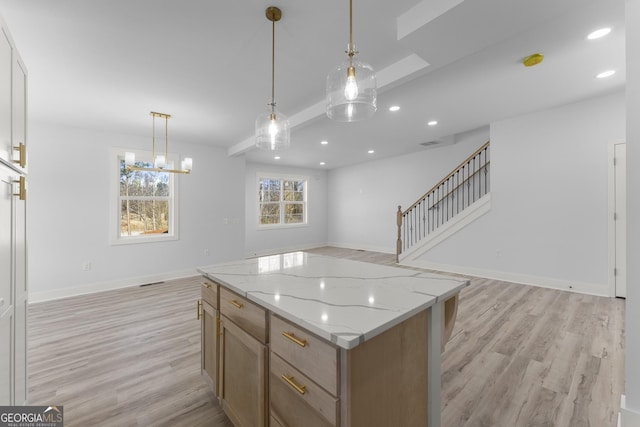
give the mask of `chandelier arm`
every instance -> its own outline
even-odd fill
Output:
[[[155,120],[156,115],[153,113],[151,113],[152,117],[152,161],[155,165]]]
[[[165,116],[165,162],[167,162],[169,161],[168,152],[168,116]]]

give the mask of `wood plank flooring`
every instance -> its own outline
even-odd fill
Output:
[[[476,278],[461,294],[456,327],[443,355],[442,402],[442,427],[580,426],[615,427],[621,393],[624,386],[624,301]],[[231,425],[200,376],[200,327],[196,317],[196,303],[201,289],[196,277],[143,287],[124,289],[35,304],[29,307],[29,405],[64,405],[66,426],[206,426],[227,427]],[[389,265],[394,265],[394,255],[335,248],[317,248],[310,252]]]

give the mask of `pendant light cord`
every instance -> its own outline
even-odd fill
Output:
[[[349,48],[347,53],[349,57],[349,65],[352,66],[352,62],[353,58],[357,52],[355,50],[353,42],[353,13],[352,0],[350,0],[349,3]]]
[[[275,112],[275,20],[273,20],[272,23],[272,97],[271,101],[272,113],[273,115]]]

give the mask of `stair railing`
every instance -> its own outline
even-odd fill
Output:
[[[489,192],[490,188],[489,176],[490,154],[490,142],[488,141],[427,192],[405,211],[398,205],[397,218],[397,246],[396,261],[399,261],[400,254],[406,251],[434,232],[441,226],[464,210]]]

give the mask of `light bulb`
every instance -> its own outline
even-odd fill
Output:
[[[347,78],[344,93],[346,99],[350,101],[355,100],[358,96],[358,88],[355,75],[355,69],[353,66],[349,66],[347,72]]]
[[[270,121],[269,128],[269,134],[271,138],[271,149],[274,150],[275,148],[275,143],[276,137],[278,133],[278,127],[277,127],[275,119],[271,119]]]
[[[270,119],[269,130],[269,135],[270,135],[272,139],[274,139],[278,133],[278,128],[274,119],[272,119],[271,121]]]
[[[135,153],[131,152],[126,152],[125,155],[125,165],[129,166],[133,166],[135,163]]]
[[[164,155],[157,155],[155,161],[155,167],[158,168],[164,168],[166,164],[166,159]]]

